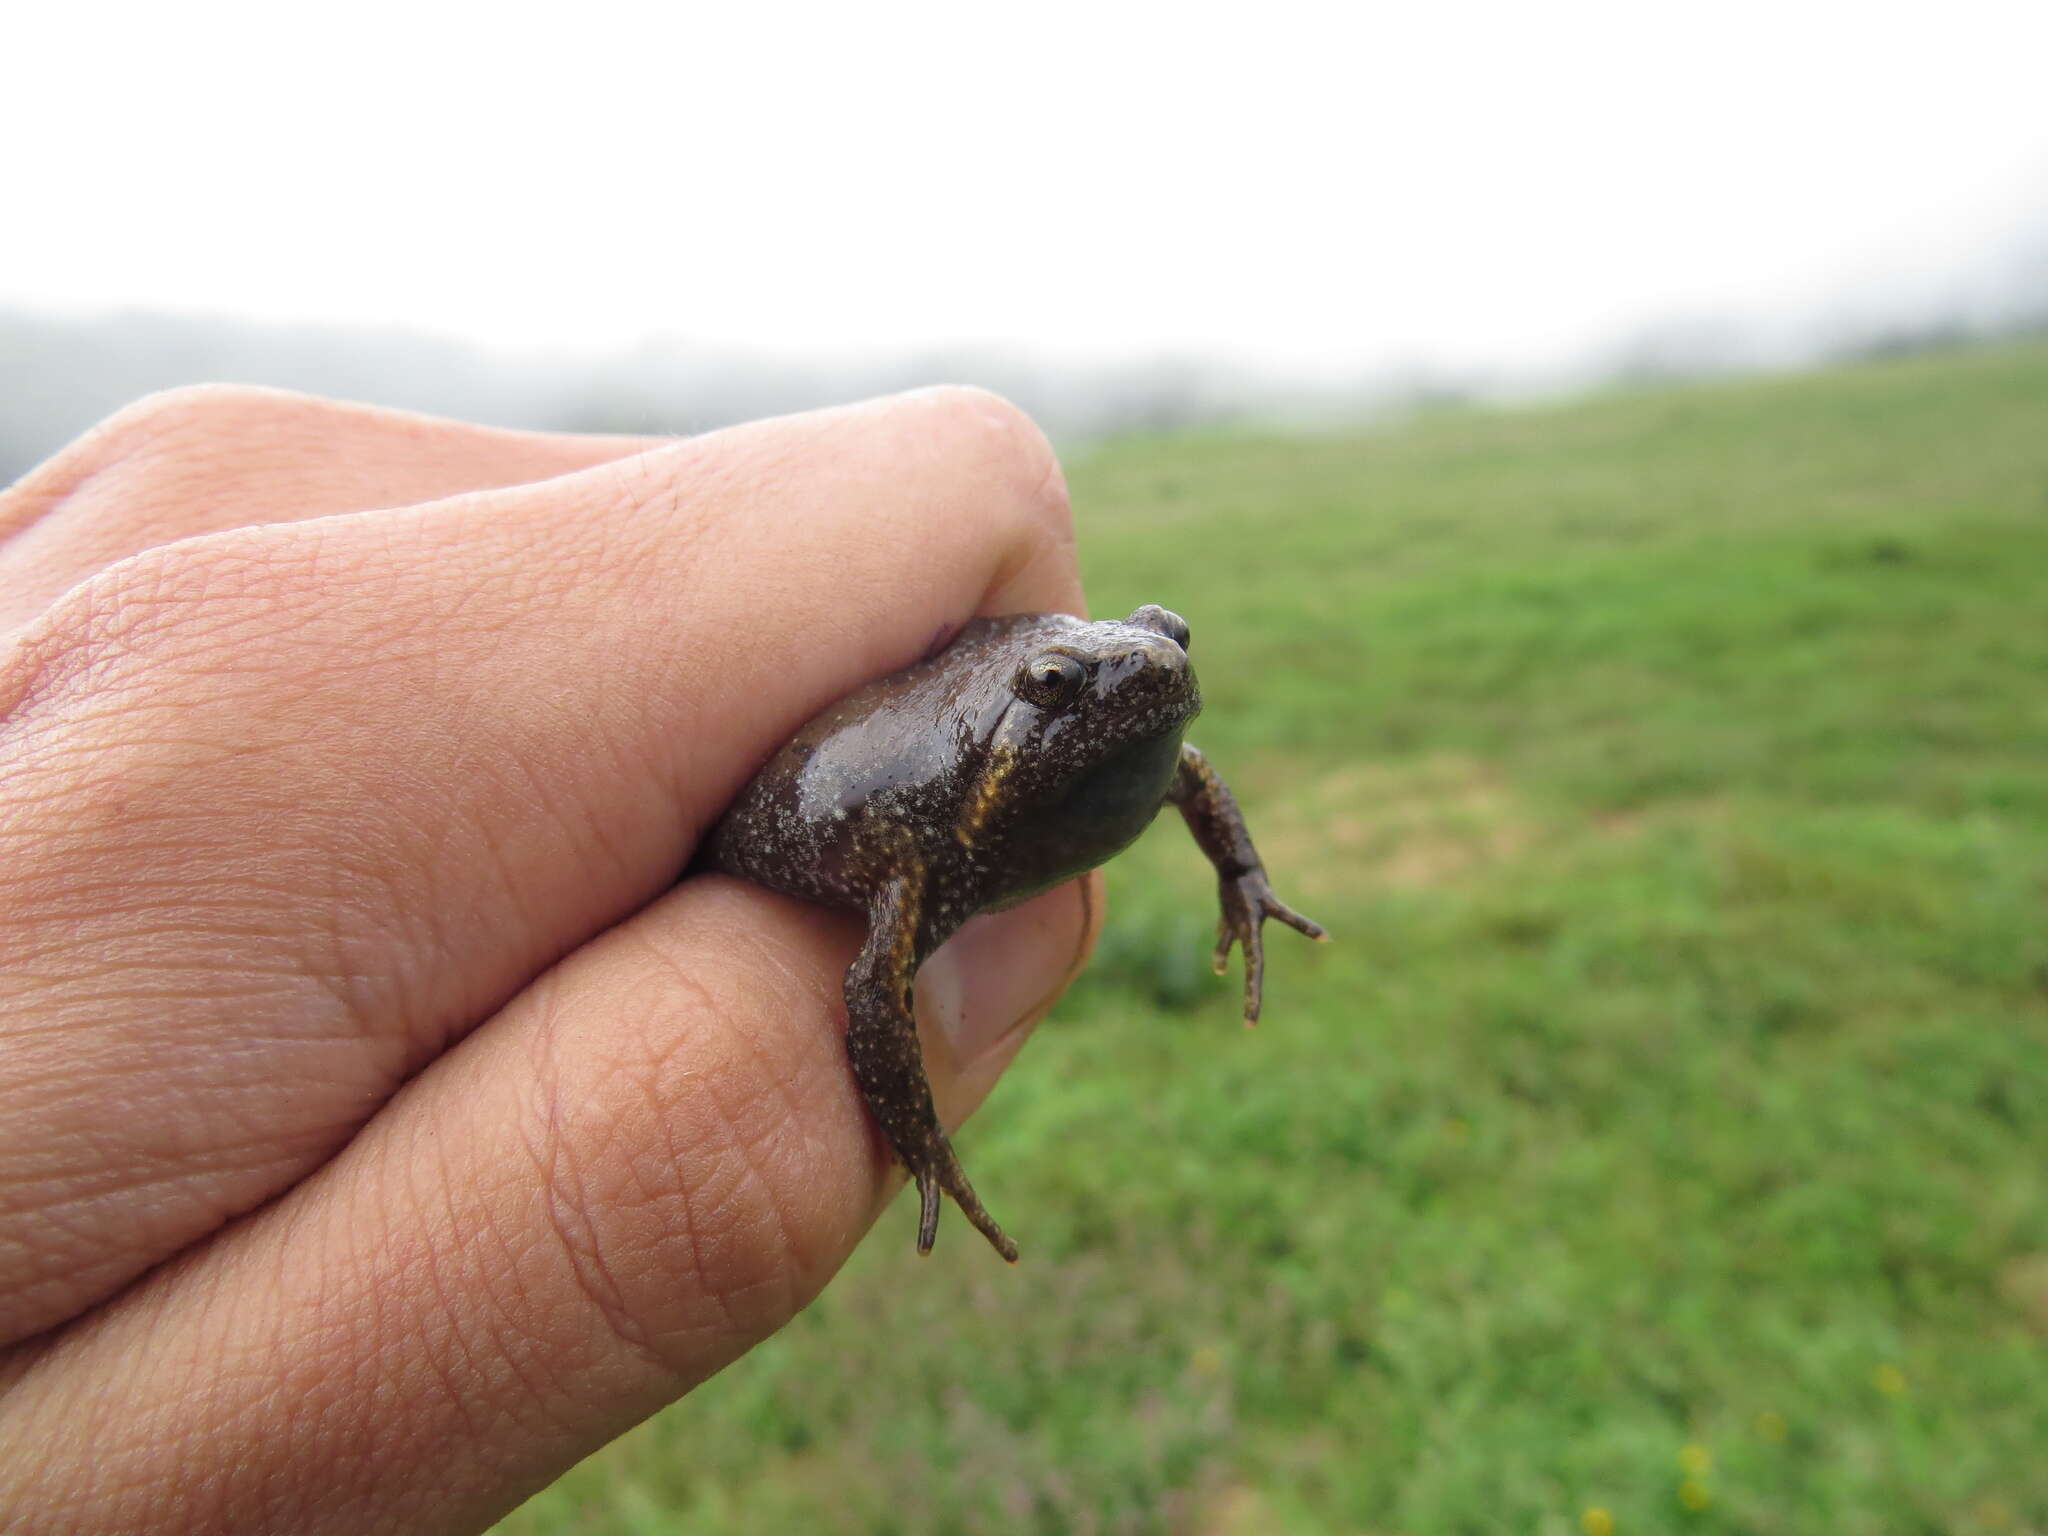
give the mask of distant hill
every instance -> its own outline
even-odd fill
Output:
[[[1794,366],[1821,359],[1935,349],[2048,328],[2048,227],[1965,279],[1923,295],[1845,294],[1839,313],[1789,318],[1675,316],[1564,365],[1518,375],[1448,374],[1421,364],[1316,380],[1204,356],[1156,356],[1098,365],[969,346],[879,355],[773,355],[659,337],[623,351],[514,350],[406,330],[274,325],[223,316],[131,312],[79,318],[0,309],[0,486],[116,408],[151,391],[197,382],[230,381],[282,387],[515,427],[682,433],[941,381],[984,385],[1020,403],[1061,443],[1228,421],[1329,423],[1450,400],[1550,392],[1611,380],[1657,379]]]
[[[1441,388],[1411,377],[1353,386],[1309,385],[1218,361],[1162,357],[1097,368],[966,349],[877,357],[778,358],[659,339],[616,353],[497,349],[450,337],[402,331],[266,325],[223,317],[134,312],[91,318],[50,317],[0,310],[0,484],[4,484],[106,414],[147,393],[188,383],[230,381],[288,388],[515,427],[681,433],[938,382],[983,384],[1021,403],[1054,437],[1069,440],[1172,428],[1243,417],[1355,417],[1379,403]]]

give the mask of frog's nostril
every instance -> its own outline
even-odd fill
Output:
[[[1098,680],[1101,685],[1114,686],[1146,673],[1161,677],[1183,674],[1189,669],[1186,654],[1169,639],[1160,638],[1135,642],[1120,650],[1104,655],[1098,665]]]
[[[1155,669],[1166,672],[1180,672],[1187,667],[1187,657],[1180,647],[1169,639],[1163,639],[1136,646],[1128,653],[1130,670]]]

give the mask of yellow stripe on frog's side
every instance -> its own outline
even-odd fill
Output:
[[[964,850],[973,850],[990,818],[1003,801],[1007,784],[1022,760],[1014,748],[999,745],[993,749],[976,782],[962,807],[960,817],[954,829],[954,836]]]
[[[907,1009],[909,988],[917,966],[917,946],[925,894],[925,869],[913,839],[901,826],[888,826],[878,829],[863,852],[868,866],[888,870],[891,876],[887,886],[893,900],[882,918],[890,925],[888,940],[888,974],[899,989]],[[871,926],[870,940],[875,936]]]
[[[923,868],[914,859],[901,873],[906,877],[899,881],[899,898],[902,908],[891,946],[891,965],[903,991],[906,1009],[910,1006],[909,995],[917,966],[917,947],[924,892]]]

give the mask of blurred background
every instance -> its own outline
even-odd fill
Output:
[[[0,100],[0,480],[143,391],[212,378],[267,383],[517,426],[681,431],[943,379],[988,384],[1030,408],[1065,449],[1095,609],[1165,602],[1191,619],[1208,703],[1198,738],[1242,796],[1279,888],[1339,939],[1320,950],[1274,935],[1263,1027],[1236,1026],[1236,985],[1206,975],[1210,881],[1176,824],[1116,863],[1103,953],[962,1138],[966,1163],[1029,1257],[1009,1272],[960,1232],[920,1265],[900,1207],[827,1296],[769,1345],[533,1499],[506,1532],[2048,1532],[2048,13],[2036,4],[1732,4],[1689,10],[1571,0],[1552,5],[1094,7],[46,7],[10,19],[11,80]]]

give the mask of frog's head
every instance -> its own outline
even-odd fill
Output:
[[[1007,745],[1054,760],[1043,765],[1055,775],[1083,770],[1140,744],[1171,741],[1175,751],[1182,729],[1200,709],[1200,694],[1188,656],[1190,628],[1177,614],[1149,603],[1122,620],[1091,622],[1076,619],[1030,631],[1008,683],[1013,700],[999,733]]]

